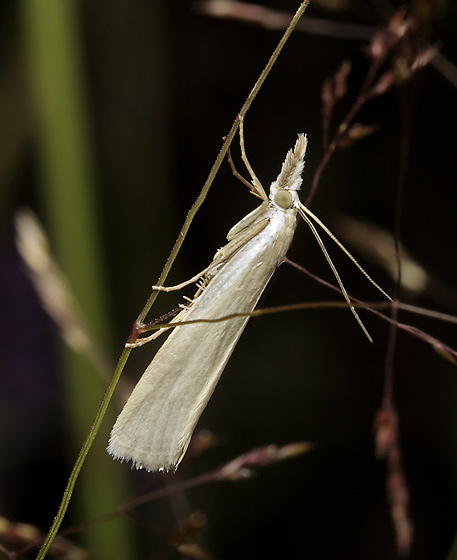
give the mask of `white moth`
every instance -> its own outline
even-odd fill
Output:
[[[237,317],[214,323],[195,323],[176,327],[157,353],[136,386],[112,429],[108,450],[113,457],[122,460],[131,460],[136,468],[145,468],[150,471],[176,469],[185,453],[196,425],[250,317]],[[292,241],[299,213],[311,227],[325,253],[352,310],[360,322],[352,305],[313,225],[307,215],[311,215],[330,234],[328,230],[301,204],[297,192],[301,187],[307,141],[305,134],[300,134],[293,149],[288,152],[279,176],[271,185],[268,197],[245,157],[242,131],[240,127],[241,144],[243,159],[251,175],[252,184],[248,183],[253,193],[264,200],[260,206],[246,216],[231,229],[227,236],[229,243],[217,252],[212,264],[207,268],[194,298],[179,314],[173,322],[213,319],[236,313],[248,313],[253,310],[272,275],[283,260]]]

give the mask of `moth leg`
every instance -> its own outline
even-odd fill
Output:
[[[157,338],[167,330],[166,328],[158,330],[156,332],[151,335],[148,336],[143,338],[139,338],[136,342],[128,343],[128,341],[125,345],[125,348],[134,348],[139,347]]]
[[[166,292],[177,291],[187,286],[196,282],[221,262],[213,261],[210,265],[194,276],[188,280],[179,284],[172,286],[161,286],[153,285],[152,288],[153,291],[161,291]]]
[[[266,227],[269,221],[267,217],[258,221],[245,230],[240,234],[236,236],[225,246],[218,250],[211,264],[203,270],[188,280],[175,286],[164,287],[166,286],[152,286],[152,290],[167,292],[176,291],[196,282],[201,278],[223,263],[236,251]]]
[[[125,348],[134,348],[139,347],[156,339],[161,335],[168,330],[174,327],[168,327],[165,325],[160,328],[150,335],[145,337],[139,338],[134,342],[125,344]],[[178,323],[182,321],[184,316],[187,309],[184,307],[182,311],[170,321],[174,324]]]
[[[238,172],[233,161],[231,154],[230,147],[227,152],[227,158],[233,174],[236,178],[246,186],[247,186],[252,194],[257,197],[263,199],[253,188],[253,185]]]
[[[251,177],[251,184],[249,184],[251,192],[256,196],[264,201],[268,201],[268,198],[262,185],[260,181],[257,177],[253,169],[248,160],[245,149],[244,134],[244,118],[241,116],[239,116],[239,127],[240,147],[242,160],[246,167]]]

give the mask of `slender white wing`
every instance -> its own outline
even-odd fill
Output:
[[[136,467],[151,470],[176,468],[185,452],[196,424],[213,391],[218,380],[248,320],[243,317],[215,323],[199,323],[176,327],[157,353],[135,388],[113,427],[108,450],[116,458],[133,461]],[[218,271],[200,295],[181,316],[181,320],[210,319],[236,313],[252,311],[270,278],[284,257],[292,239],[296,221],[295,210],[283,212],[230,258]]]

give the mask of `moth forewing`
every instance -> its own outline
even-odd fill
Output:
[[[216,384],[248,321],[248,317],[237,317],[214,323],[195,323],[176,327],[157,353],[136,386],[114,425],[107,450],[117,459],[131,460],[137,468],[145,468],[151,471],[176,469],[188,447],[194,428],[214,389]],[[237,313],[248,313],[253,310],[273,273],[283,260],[291,243],[296,225],[299,200],[297,191],[300,187],[307,141],[305,135],[300,134],[293,150],[289,151],[278,178],[271,185],[269,199],[235,225],[229,232],[229,243],[215,254],[216,268],[205,275],[197,296],[178,316],[178,322],[218,318]],[[225,261],[220,259],[228,245],[239,248],[228,252]]]

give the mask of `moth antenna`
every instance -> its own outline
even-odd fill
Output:
[[[363,323],[353,305],[339,275],[321,238],[317,230],[305,211],[305,207],[300,203],[298,207],[298,211],[311,230],[317,241],[338,283],[345,299],[350,309],[362,330],[370,342],[374,342]]]
[[[392,302],[392,298],[377,284],[363,268],[349,251],[324,224],[317,216],[301,203],[299,203],[301,213],[299,209],[299,211],[303,218],[303,213],[305,213],[316,222],[346,255],[355,265],[359,270],[375,288],[383,294],[388,300]]]

